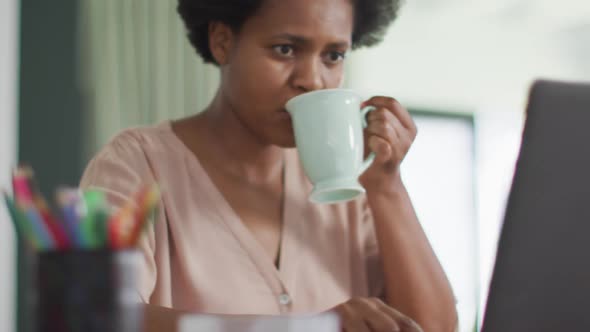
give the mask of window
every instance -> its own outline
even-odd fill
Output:
[[[473,116],[449,115],[437,113],[413,112],[413,116],[418,128],[418,135],[410,151],[402,164],[402,175],[415,207],[419,219],[452,285],[456,297],[459,316],[460,331],[470,331],[475,327],[478,299],[478,263],[477,228],[475,204],[475,182],[474,127]]]

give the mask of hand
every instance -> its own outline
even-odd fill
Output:
[[[419,325],[409,318],[386,304],[378,298],[354,298],[344,303],[339,305],[333,309],[340,317],[342,325],[342,331],[347,332],[423,332]]]
[[[406,155],[417,134],[417,128],[408,111],[394,98],[378,96],[365,101],[361,107],[372,106],[377,108],[366,116],[368,125],[365,131],[365,151],[371,150],[376,156],[373,163],[361,177],[360,181],[369,194],[392,191],[397,189],[396,186],[401,184],[401,178],[399,168],[402,161]]]

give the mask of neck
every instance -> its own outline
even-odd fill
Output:
[[[229,103],[223,99],[223,94],[219,92],[207,109],[195,118],[196,125],[200,124],[208,139],[208,150],[212,150],[212,154],[219,157],[220,166],[233,175],[241,177],[253,182],[266,181],[272,179],[282,171],[283,165],[283,148],[264,142],[251,131],[237,116]]]

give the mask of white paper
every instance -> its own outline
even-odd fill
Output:
[[[318,315],[296,316],[289,316],[285,315],[279,316],[264,316],[248,315],[244,316],[206,315],[187,315],[180,320],[179,328],[179,332],[278,332],[341,332],[340,325],[338,316],[333,313],[323,313]]]

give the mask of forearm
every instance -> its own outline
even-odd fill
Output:
[[[401,183],[397,190],[384,194],[368,196],[369,202],[373,215],[379,247],[383,263],[386,291],[386,299],[389,305],[409,316],[419,323],[426,332],[437,331],[454,331],[457,324],[457,317],[453,293],[447,278],[429,243],[416,215],[408,194],[404,187]]]

